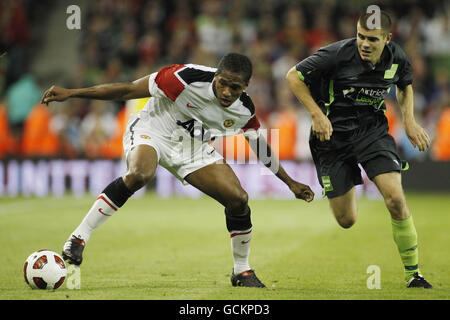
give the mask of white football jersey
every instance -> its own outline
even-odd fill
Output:
[[[213,91],[213,82],[216,69],[204,66],[191,64],[181,65],[174,64],[150,75],[149,80],[149,92],[152,97],[141,111],[140,116],[148,125],[158,129],[160,135],[168,138],[172,136],[173,132],[182,128],[194,138],[199,138],[204,141],[212,140],[217,137],[223,137],[243,133],[251,138],[259,135],[260,124],[255,115],[255,110],[252,100],[245,92],[227,108],[221,106]]]

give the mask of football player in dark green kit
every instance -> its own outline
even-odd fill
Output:
[[[368,176],[376,185],[383,197],[387,208],[391,215],[393,236],[404,266],[407,287],[433,288],[419,272],[417,233],[410,212],[407,206],[401,182],[401,171],[405,166],[398,155],[394,139],[389,135],[384,100],[391,90],[392,85],[396,85],[396,93],[403,117],[404,129],[411,143],[421,151],[425,151],[430,145],[430,139],[422,127],[416,123],[413,108],[412,69],[408,57],[398,44],[391,41],[391,18],[381,10],[378,29],[372,26],[371,13],[363,14],[358,21],[356,38],[342,40],[321,48],[315,53],[294,66],[287,74],[287,80],[290,88],[312,117],[312,126],[310,140],[310,147],[320,183],[338,223],[344,228],[349,228],[355,223],[357,216],[357,207],[355,185],[363,183],[358,163],[362,165]]]

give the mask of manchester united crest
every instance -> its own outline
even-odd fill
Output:
[[[224,127],[228,128],[234,125],[235,121],[232,119],[226,119],[223,123]]]

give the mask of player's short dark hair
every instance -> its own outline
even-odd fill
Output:
[[[252,75],[252,64],[250,60],[247,56],[237,53],[229,53],[221,58],[217,67],[217,73],[220,73],[223,69],[231,72],[238,73],[242,76],[244,81],[248,84],[250,79]]]
[[[382,32],[385,36],[388,35],[391,31],[392,22],[391,18],[387,12],[381,10],[380,13],[380,23]],[[372,29],[368,27],[367,22],[369,18],[374,14],[372,13],[364,13],[359,17],[358,22],[360,23],[361,27],[365,29],[365,30],[369,30]]]

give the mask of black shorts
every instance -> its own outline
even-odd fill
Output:
[[[358,164],[361,164],[370,180],[376,176],[383,173],[402,170],[402,162],[397,152],[396,144],[393,138],[388,132],[387,118],[383,117],[374,117],[374,121],[349,132],[333,132],[330,140],[322,142],[311,133],[309,142],[312,155],[316,168],[319,182],[324,189],[324,194],[329,198],[333,198],[344,194],[354,186],[363,183],[360,169]]]

